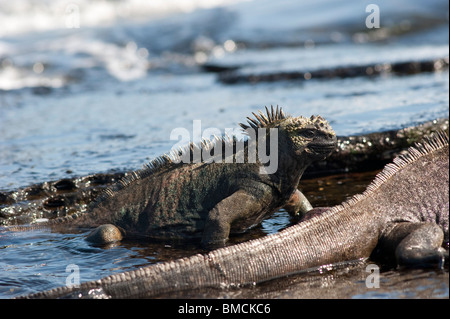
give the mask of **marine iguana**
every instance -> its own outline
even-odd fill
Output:
[[[240,124],[247,134],[255,137],[245,142],[245,147],[238,149],[236,138],[217,138],[213,141],[203,141],[200,149],[191,143],[186,149],[161,156],[154,160],[143,169],[130,174],[113,187],[107,189],[104,196],[97,200],[86,213],[77,213],[40,224],[31,225],[30,229],[45,227],[99,227],[88,236],[88,240],[98,243],[105,243],[122,239],[122,236],[141,236],[155,238],[200,238],[203,245],[207,247],[223,246],[230,233],[241,232],[257,224],[283,206],[292,213],[305,212],[312,208],[308,201],[297,189],[300,178],[309,164],[316,160],[323,160],[336,146],[336,135],[326,120],[319,116],[303,117],[294,117],[287,115],[278,106],[269,110],[266,106],[266,115],[260,111],[259,115],[254,113],[255,118],[248,117],[248,124]],[[265,163],[260,160],[262,153],[267,156],[267,151],[272,149],[271,143],[275,143],[278,150],[277,154],[273,154],[278,162],[275,172],[269,172],[268,167],[275,163]],[[195,152],[201,151],[203,161],[184,163],[179,161],[184,157],[193,160]],[[203,160],[212,153],[226,155],[216,159],[216,162]],[[226,152],[226,147],[237,149],[230,156]],[[6,228],[12,230],[23,230],[27,228],[17,226]],[[250,160],[253,150],[255,161]]]
[[[118,274],[114,274],[99,280],[82,283],[78,288],[61,287],[26,296],[30,298],[57,298],[62,297],[85,298],[129,298],[163,296],[168,293],[205,288],[220,288],[253,284],[297,273],[309,268],[343,261],[354,260],[370,256],[376,251],[395,259],[399,265],[441,267],[444,259],[448,259],[448,250],[442,249],[443,241],[448,247],[449,233],[449,137],[444,133],[440,132],[409,149],[407,153],[398,157],[384,168],[362,194],[356,195],[345,202],[313,216],[276,234],[215,250],[203,255],[199,254],[169,262],[157,264]]]
[[[89,203],[93,203],[105,188],[110,187],[123,177],[127,172],[116,172],[106,173],[96,173],[88,175],[43,182],[10,191],[0,191],[0,226],[24,225],[32,223],[37,220],[52,219],[56,216],[62,217],[72,213],[85,211]],[[437,131],[442,130],[448,133],[449,125],[448,117],[429,121],[413,126],[398,129],[353,136],[337,136],[338,143],[335,150],[324,161],[317,161],[308,166],[301,180],[334,174],[380,170],[406,149],[430,134]],[[306,185],[301,184],[304,190]]]

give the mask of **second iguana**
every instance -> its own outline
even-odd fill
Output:
[[[293,117],[285,114],[281,108],[266,108],[266,113],[253,114],[255,118],[248,118],[248,124],[240,124],[247,134],[253,137],[245,141],[243,149],[238,149],[236,138],[217,138],[213,141],[204,141],[198,149],[193,143],[182,150],[158,157],[141,170],[132,172],[114,186],[109,189],[86,211],[32,225],[28,228],[55,227],[97,227],[87,239],[98,243],[104,243],[120,240],[123,236],[132,237],[200,239],[204,246],[222,246],[231,234],[242,232],[256,225],[282,207],[291,213],[304,213],[312,208],[307,200],[297,188],[301,177],[306,168],[314,161],[322,160],[334,150],[337,142],[336,135],[326,120],[319,116],[303,117]],[[231,156],[224,156],[219,159],[186,163],[179,161],[184,156],[192,160],[196,150],[206,150],[209,156],[214,149],[225,151],[228,146],[233,151]],[[261,161],[260,156],[270,149],[270,143],[276,143],[276,167],[274,171],[265,170],[271,163]],[[251,154],[255,149],[257,154]]]

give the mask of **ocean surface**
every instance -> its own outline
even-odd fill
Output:
[[[133,170],[169,150],[179,141],[170,137],[175,128],[186,128],[196,140],[192,121],[200,119],[202,130],[212,127],[224,132],[265,106],[280,105],[288,114],[299,115],[320,114],[330,122],[338,135],[352,135],[400,128],[449,115],[449,1],[378,1],[380,28],[368,28],[366,8],[372,1],[341,1],[321,0],[312,2],[255,0],[210,0],[54,1],[17,0],[0,2],[0,191],[10,191],[42,182],[88,175],[94,173]],[[66,267],[74,263],[80,267],[83,281],[97,279],[112,273],[182,256],[196,249],[129,243],[108,249],[91,246],[83,240],[83,234],[62,234],[42,231],[27,233],[0,233],[0,297],[5,298],[65,285]],[[339,288],[329,296],[345,298],[422,298],[423,286],[410,287],[407,294],[399,293],[401,276],[392,276],[394,289],[377,294]],[[243,76],[296,72],[305,73],[304,79],[225,83],[219,70]],[[430,275],[436,291],[425,296],[433,298],[448,297],[448,271]],[[316,78],[314,72],[342,68],[354,69],[364,66],[365,74]],[[263,225],[263,234],[275,232],[289,224],[288,217],[281,212]],[[431,63],[433,71],[389,72],[397,66],[407,62],[407,68],[422,62]],[[280,297],[302,297],[297,293],[306,286],[302,283],[297,290],[293,288]],[[410,282],[415,273],[407,272],[403,284]],[[361,275],[352,278],[358,286],[361,282]]]

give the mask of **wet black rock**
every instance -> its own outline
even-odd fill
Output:
[[[383,74],[392,73],[398,75],[408,75],[426,72],[433,72],[448,69],[449,65],[449,57],[445,57],[437,59],[422,61],[412,61],[391,63],[379,64],[370,64],[358,66],[353,66],[314,70],[315,71],[299,70],[264,73],[247,73],[240,71],[228,71],[219,73],[218,80],[225,84],[233,84],[271,82],[295,80],[325,79],[358,77],[363,76],[377,76]],[[220,66],[213,67],[219,71]],[[214,69],[210,65],[209,68]]]
[[[380,169],[411,146],[423,140],[423,138],[437,131],[442,130],[449,133],[449,118],[444,119],[438,119],[398,130],[391,130],[360,135],[356,136],[338,137],[338,145],[336,150],[324,161],[313,163],[304,173],[303,178],[311,178],[324,175],[347,172],[358,172],[371,171]]]
[[[73,181],[69,179],[63,179],[59,181],[53,184],[53,185],[56,189],[61,191],[64,190],[64,191],[73,190],[77,188],[74,182],[75,181]]]

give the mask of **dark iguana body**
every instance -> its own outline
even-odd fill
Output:
[[[415,148],[411,148],[406,155],[396,158],[392,164],[388,164],[363,193],[339,205],[276,234],[213,251],[207,254],[194,256],[109,276],[99,280],[82,283],[79,288],[62,287],[28,296],[33,298],[84,297],[99,297],[130,298],[158,296],[169,292],[207,288],[218,288],[256,283],[295,273],[312,267],[370,256],[374,251],[395,257],[400,265],[440,266],[449,253],[442,248],[443,241],[448,243],[449,187],[449,153],[448,136],[441,133]]]
[[[107,190],[106,195],[93,206],[88,213],[79,213],[55,221],[51,221],[46,225],[67,225],[78,227],[100,227],[90,236],[90,240],[103,242],[121,239],[121,233],[127,236],[143,236],[155,238],[201,238],[204,245],[223,245],[230,232],[241,232],[255,225],[285,205],[291,211],[305,211],[311,208],[306,199],[296,188],[305,169],[314,161],[323,159],[336,147],[336,136],[326,121],[319,116],[308,118],[286,116],[281,109],[272,108],[270,112],[266,107],[267,115],[255,115],[256,119],[249,119],[249,125],[240,124],[243,128],[258,133],[260,128],[277,130],[278,138],[275,142],[278,147],[277,157],[278,166],[275,172],[268,174],[261,173],[261,169],[267,168],[269,163],[259,161],[261,150],[257,147],[256,161],[247,160],[243,163],[232,163],[240,153],[232,154],[231,163],[221,157],[219,162],[207,163],[175,163],[184,153],[167,155],[154,160],[148,167],[140,171],[134,172],[111,189]],[[214,147],[222,149],[237,142],[232,140],[217,139],[215,143],[205,142],[202,148],[210,153]],[[243,157],[248,158],[253,145],[260,140],[255,138],[247,143]],[[197,149],[192,145],[185,152],[192,156]],[[270,148],[268,142],[262,153]],[[267,139],[267,143],[271,133],[267,129]]]

